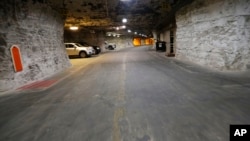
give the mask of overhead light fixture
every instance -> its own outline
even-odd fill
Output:
[[[116,26],[116,30],[119,30],[121,28],[117,27]]]
[[[124,29],[126,29],[126,26],[124,25],[121,27]]]
[[[77,30],[80,29],[76,26],[72,26],[68,29],[73,30]]]
[[[132,30],[128,30],[129,34],[131,31]]]
[[[125,18],[123,18],[122,21],[123,23],[127,23],[127,19]]]

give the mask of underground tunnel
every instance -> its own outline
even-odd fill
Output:
[[[224,0],[214,1],[188,0],[190,1],[175,0],[165,1],[167,0],[125,1],[112,0],[100,1],[94,1],[86,0],[82,1],[72,0],[17,0],[13,1],[3,0],[0,3],[1,10],[0,37],[0,51],[1,55],[0,74],[0,90],[16,88],[21,85],[42,79],[65,70],[71,66],[63,42],[78,42],[83,40],[103,47],[105,41],[116,42],[118,49],[133,46],[139,46],[149,42],[154,47],[156,41],[164,41],[169,46],[166,50],[166,56],[174,56],[174,58],[181,60],[187,60],[216,70],[225,71],[241,71],[248,70],[250,62],[249,31],[250,30],[249,23],[249,1],[230,1]],[[14,45],[18,46],[20,50],[23,70],[16,72],[14,68],[13,60],[10,49]],[[72,26],[79,26],[79,31],[72,31],[68,28]],[[120,21],[125,17],[128,19],[128,23],[124,24]],[[118,30],[119,26],[126,26],[126,28]],[[127,32],[130,29],[131,33]],[[150,41],[145,40],[150,39]]]
[[[250,0],[245,0],[0,0],[0,141],[7,141],[130,141],[239,141],[243,139],[249,141],[250,105],[250,45]],[[82,47],[89,52],[88,56],[81,51]],[[67,46],[69,47],[75,56],[70,56]],[[95,54],[96,48],[101,48],[100,54]],[[82,46],[77,43],[86,43],[91,45]]]

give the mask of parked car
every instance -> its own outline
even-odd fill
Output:
[[[114,50],[116,48],[116,44],[114,43],[108,43],[107,41],[103,42],[105,43],[105,49]]]
[[[89,46],[84,46],[78,43],[64,43],[66,48],[67,54],[70,56],[78,56],[82,58],[90,57],[91,55],[95,54],[95,49],[94,51],[93,47]]]
[[[92,46],[94,48],[95,52],[95,54],[99,54],[101,52],[101,48],[100,47],[95,45],[91,45],[86,42],[77,42],[80,44],[84,46]]]

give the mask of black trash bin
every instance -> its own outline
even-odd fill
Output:
[[[156,44],[156,51],[159,51],[157,50],[162,51],[166,51],[166,42],[164,41],[157,41]]]

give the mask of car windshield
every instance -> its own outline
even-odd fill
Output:
[[[78,44],[80,43],[75,43],[75,45],[79,47],[84,46],[80,44]]]

